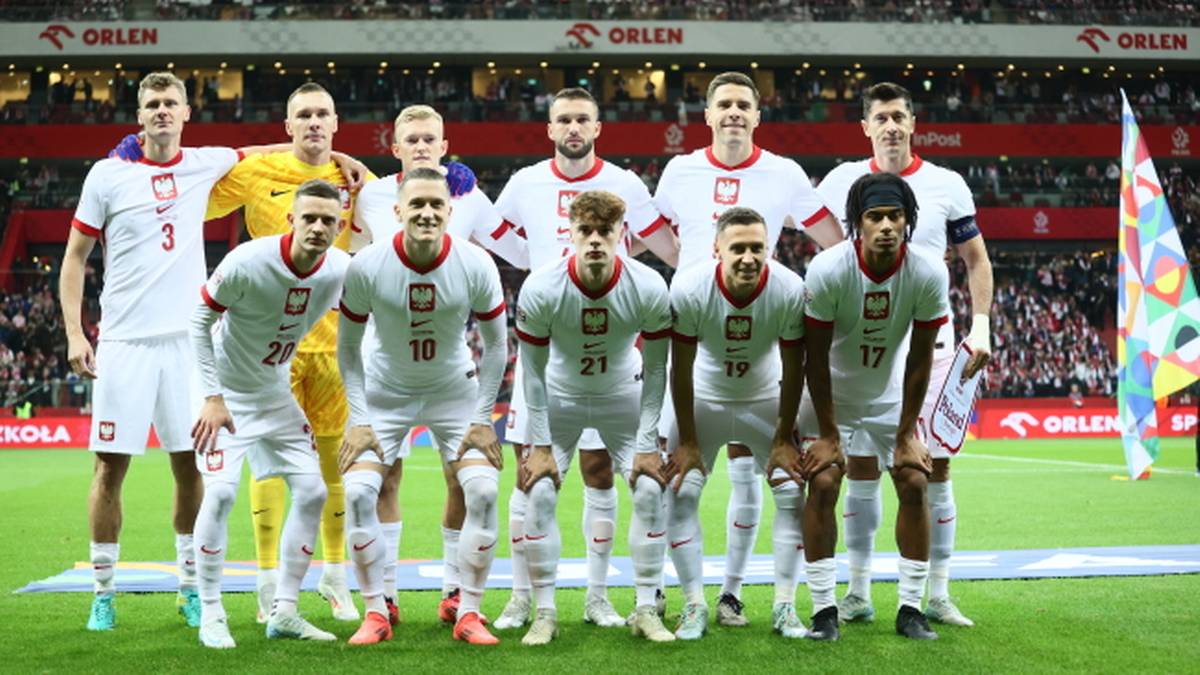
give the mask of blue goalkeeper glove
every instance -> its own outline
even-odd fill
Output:
[[[470,192],[476,187],[476,177],[473,171],[463,163],[452,161],[445,165],[447,172],[446,176],[450,191],[452,197],[457,198]]]
[[[144,156],[143,149],[138,134],[129,134],[122,138],[118,144],[108,153],[107,157],[112,158],[118,158],[127,162],[139,162]]]

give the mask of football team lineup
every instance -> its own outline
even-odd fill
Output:
[[[669,161],[653,196],[636,175],[596,156],[601,127],[596,100],[584,89],[564,89],[552,98],[547,129],[554,156],[516,172],[493,205],[461,163],[441,164],[449,146],[437,110],[420,104],[403,109],[394,122],[396,174],[377,178],[356,161],[333,152],[337,108],[328,91],[309,82],[288,97],[287,145],[233,149],[184,147],[187,94],[170,73],[152,73],[137,92],[141,138],[123,141],[115,157],[96,163],[84,184],[62,268],[62,296],[72,369],[96,380],[93,395],[89,630],[115,631],[119,570],[122,484],[152,425],[161,440],[174,478],[175,577],[179,612],[206,648],[238,646],[222,591],[251,589],[230,579],[253,573],[254,608],[269,640],[342,640],[302,615],[302,588],[316,588],[336,620],[360,622],[349,645],[392,641],[403,618],[397,592],[430,571],[396,561],[402,534],[441,519],[438,616],[458,642],[493,646],[509,635],[532,647],[561,640],[557,585],[587,588],[563,604],[599,628],[620,628],[650,642],[699,641],[714,629],[748,626],[747,595],[771,609],[763,619],[781,640],[839,641],[845,624],[876,619],[875,578],[895,579],[894,632],[913,641],[938,639],[934,626],[974,626],[950,595],[952,567],[995,549],[956,554],[958,512],[950,468],[965,432],[979,375],[990,357],[991,265],[964,179],[912,153],[913,99],[899,84],[874,84],[863,95],[864,160],[841,164],[815,189],[799,164],[753,144],[759,102],[754,80],[737,72],[715,76],[705,98],[712,145]],[[446,489],[440,512],[418,526],[408,513],[406,466],[421,466],[407,439],[415,427],[427,427]],[[100,340],[93,350],[81,330],[82,269],[100,237],[106,242]],[[206,280],[202,221],[240,209],[252,240],[230,251]],[[1194,550],[1070,552],[1084,568],[1110,553],[1114,568],[1194,571]],[[231,568],[229,522],[248,461],[255,565]],[[945,250],[966,262],[971,329],[960,344],[954,335]],[[821,248],[802,276],[770,257],[784,226],[800,228]],[[505,429],[491,419],[507,361],[516,357],[516,377]],[[530,273],[510,307],[492,253]],[[725,522],[725,550],[714,576],[702,525]],[[567,494],[582,501],[580,542],[560,533]],[[895,524],[895,556],[874,555],[886,501]],[[610,584],[634,587],[633,612],[619,614],[609,596]],[[494,619],[482,611],[486,590],[512,588]],[[702,516],[717,484],[727,493],[724,518]],[[671,280],[633,257],[644,250],[675,270]],[[678,620],[666,626],[666,590],[678,585]],[[770,522],[768,557],[753,555],[763,522]],[[720,584],[711,619],[704,583]],[[507,543],[509,555],[498,578],[496,554]],[[1127,563],[1161,554],[1167,565]],[[478,333],[474,348],[462,339],[468,324]],[[508,354],[511,324],[521,347]],[[802,582],[811,602],[796,602]]]

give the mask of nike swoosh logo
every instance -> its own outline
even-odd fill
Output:
[[[592,349],[603,346],[604,342],[597,342],[595,343],[584,343],[583,347],[585,350]]]
[[[681,546],[691,542],[694,538],[688,538],[688,539],[676,542],[671,542],[670,545],[673,550]]]
[[[494,540],[491,544],[484,546],[480,546],[478,547],[478,551],[483,552],[487,551],[494,547],[496,543]]]
[[[185,560],[184,565],[186,566],[190,566],[195,564],[195,560]]]
[[[300,325],[299,321],[298,323],[288,324],[280,324],[278,330],[281,331],[286,331],[296,327]]]
[[[266,512],[270,510],[269,508],[265,508],[263,509],[253,510],[251,515],[259,515]]]
[[[361,545],[355,544],[353,546],[354,551],[359,551],[359,552],[364,550],[377,540],[373,538],[373,539]]]
[[[884,330],[885,327],[877,327],[875,328],[864,328],[863,334],[867,335],[875,333]]]
[[[727,354],[737,353],[743,351],[747,349],[746,347],[727,347],[726,350]]]
[[[593,542],[598,544],[607,543],[612,541],[612,538],[598,538],[594,537]]]
[[[540,536],[528,535],[528,533],[525,537],[527,541],[536,541],[544,539],[549,535],[545,534]]]
[[[310,556],[313,555],[313,549],[306,545],[302,545],[301,547],[301,551],[305,554]]]
[[[843,514],[843,518],[849,518],[858,515],[857,512],[848,512],[850,513],[845,513]]]
[[[201,545],[199,550],[203,553],[209,555],[216,555],[220,553],[223,549],[209,550],[205,545]]]
[[[291,192],[291,189],[287,189],[285,190],[271,190],[270,195],[272,198],[287,194]]]
[[[733,524],[734,527],[740,529],[753,529],[758,523],[746,524],[741,524],[735,520]]]
[[[955,520],[955,517],[951,516],[953,517],[945,518],[938,518],[937,521],[938,524],[947,524]]]
[[[520,537],[516,538],[512,538],[510,543],[516,544],[521,542],[524,541],[524,537]]]
[[[111,569],[112,565],[95,565],[93,566],[94,570],[102,570]]]
[[[557,234],[561,235],[564,234],[569,234],[571,230],[570,230],[569,226],[568,228],[563,228],[559,227],[558,229],[557,227]]]
[[[161,214],[173,207],[173,204],[168,204],[166,205],[159,206],[155,208],[156,214]]]
[[[431,322],[433,319],[425,319],[427,320],[412,321],[409,326],[413,328],[422,326]]]
[[[647,532],[647,538],[659,538],[663,537],[666,533],[665,529],[664,531],[659,532],[655,533],[656,532]]]
[[[345,511],[340,511],[342,512],[335,512],[332,516],[336,518],[338,517],[342,517],[345,515]]]

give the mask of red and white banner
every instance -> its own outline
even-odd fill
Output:
[[[1018,399],[982,400],[977,409],[977,421],[974,427],[976,438],[987,439],[1098,438],[1115,438],[1120,436],[1117,405],[1078,408],[1067,405],[1056,407],[1044,407],[1029,405]],[[1158,428],[1160,436],[1194,436],[1198,417],[1196,407],[1164,407],[1158,410]]]
[[[28,419],[21,419],[9,417],[0,418],[0,450],[9,449],[80,449],[88,447],[91,424],[91,418],[87,416],[75,416],[73,417],[36,417]],[[158,439],[152,432],[147,442],[147,447],[158,447]]]

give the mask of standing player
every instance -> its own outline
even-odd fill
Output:
[[[969,189],[959,174],[927,162],[912,152],[911,141],[915,126],[911,95],[906,89],[894,83],[879,83],[867,89],[863,97],[863,133],[872,141],[873,157],[837,166],[820,184],[818,191],[841,216],[849,186],[861,176],[882,171],[903,177],[915,193],[921,214],[920,225],[914,232],[910,246],[928,257],[941,260],[950,242],[966,265],[974,315],[968,341],[973,354],[965,369],[968,377],[985,366],[990,356],[990,309],[993,297],[992,268],[984,241],[975,222],[975,206]],[[954,544],[957,514],[950,478],[950,449],[935,440],[929,430],[934,405],[948,373],[956,347],[953,322],[946,323],[938,332],[931,380],[918,424],[934,461],[928,489],[931,511],[930,594],[926,615],[934,621],[963,626],[974,625],[952,602],[948,592],[949,564]],[[870,589],[871,561],[876,531],[881,520],[880,469],[874,457],[849,458],[847,496],[843,506],[850,563],[849,590],[838,606],[842,621],[873,620]]]
[[[579,88],[568,88],[556,93],[549,110],[548,137],[556,144],[554,157],[514,173],[497,200],[496,208],[510,225],[520,229],[527,238],[531,271],[553,264],[573,251],[569,213],[572,200],[584,191],[605,190],[618,196],[626,205],[624,227],[668,265],[677,264],[678,241],[654,207],[648,190],[637,175],[607,162],[596,156],[595,143],[601,132],[597,104],[589,92]],[[613,481],[611,461],[602,444],[594,429],[585,429],[579,441],[580,467],[584,482],[583,532],[587,548],[588,590],[583,620],[605,627],[625,626],[607,598],[607,579],[617,512],[617,496]],[[509,501],[509,519],[514,576],[512,597],[494,626],[503,629],[525,625],[530,616],[530,586],[524,559],[525,538],[523,532],[527,495],[515,489]],[[509,415],[507,439],[516,449],[528,443],[522,369],[519,363]]]
[[[803,381],[803,281],[795,272],[768,258],[767,231],[761,215],[749,208],[735,207],[723,212],[716,222],[717,265],[696,264],[678,273],[671,286],[671,306],[675,317],[671,373],[675,419],[668,436],[669,476],[676,478],[667,499],[670,552],[685,598],[676,637],[697,640],[707,631],[708,608],[703,596],[703,535],[698,514],[701,493],[720,446],[737,440],[753,451],[758,470],[768,474],[776,507],[772,536],[775,567],[774,629],[786,637],[799,638],[806,634],[794,606],[802,535],[803,483],[783,473],[767,473],[768,466],[790,466],[799,458],[791,437]]]
[[[230,251],[201,291],[202,299],[192,317],[190,337],[197,356],[205,400],[192,433],[197,453],[196,461],[205,483],[204,499],[195,525],[202,619],[198,638],[209,648],[234,648],[221,598],[221,581],[227,544],[227,522],[240,484],[243,460],[248,457],[255,477],[283,476],[291,491],[292,505],[282,539],[282,569],[267,626],[267,637],[333,641],[335,636],[312,626],[296,612],[301,581],[308,569],[327,492],[321,476],[310,425],[289,390],[287,370],[297,342],[336,304],[350,256],[330,247],[342,226],[340,194],[332,184],[313,179],[297,188],[288,221],[294,230],[286,235],[260,238]]]
[[[448,149],[442,118],[433,108],[425,105],[414,105],[402,109],[395,120],[393,154],[401,163],[401,172],[368,182],[359,193],[355,209],[355,229],[350,249],[357,250],[370,241],[389,241],[401,227],[395,216],[396,187],[403,176],[417,168],[442,169],[441,161]],[[515,229],[505,225],[489,198],[475,185],[473,176],[469,176],[469,187],[459,194],[456,188],[461,174],[470,172],[462,164],[452,163],[444,169],[450,182],[453,208],[447,230],[451,235],[474,241],[502,257],[516,268],[528,268],[528,251],[524,240]],[[447,485],[447,497],[442,526],[444,571],[443,578],[443,600],[439,608],[439,617],[444,621],[453,624],[460,599],[457,560],[457,550],[464,514],[462,490],[452,472],[447,470],[444,475]],[[379,498],[379,516],[389,552],[384,574],[385,594],[395,590],[396,559],[401,535],[401,516],[397,499],[403,460],[410,450],[406,441],[383,483]],[[389,597],[389,617],[398,619],[399,609]],[[366,345],[374,345],[373,333],[367,332]]]
[[[833,556],[837,537],[836,508],[845,461],[844,447],[852,457],[872,456],[889,469],[898,497],[896,536],[900,556],[896,632],[913,639],[936,639],[920,609],[929,568],[930,518],[926,495],[927,479],[932,467],[929,452],[918,436],[917,420],[928,383],[937,329],[949,320],[947,294],[948,275],[944,265],[907,248],[917,217],[916,199],[905,181],[891,173],[864,175],[851,186],[845,207],[851,240],[819,253],[808,266],[806,315],[808,352],[807,393],[799,414],[798,428],[802,437],[813,439],[801,466],[792,465],[809,482],[804,517],[806,573],[813,603],[812,640],[838,639],[838,610],[834,596],[836,565]]]
[[[662,574],[665,546],[662,461],[657,444],[657,431],[665,383],[665,366],[671,317],[666,284],[657,272],[634,260],[624,260],[616,253],[623,236],[625,204],[613,193],[595,190],[576,195],[568,209],[574,255],[534,271],[523,285],[518,304],[517,334],[522,343],[522,363],[529,415],[528,434],[534,448],[526,461],[528,508],[524,524],[528,567],[537,606],[536,618],[522,641],[526,645],[548,644],[558,633],[554,592],[562,542],[556,516],[559,487],[584,428],[595,429],[617,468],[629,481],[634,505],[628,538],[636,586],[636,607],[632,623],[633,634],[657,642],[674,640],[658,616],[655,593]],[[642,338],[642,356],[637,355],[636,341]]]
[[[354,197],[337,164],[332,159],[332,142],[339,125],[332,97],[320,85],[309,82],[296,89],[288,99],[285,128],[293,143],[291,152],[256,155],[245,159],[214,188],[208,209],[207,218],[221,217],[242,206],[247,230],[253,238],[287,233],[287,215],[296,188],[308,179],[321,179],[336,185],[342,198],[342,219],[350,223],[354,208]],[[322,474],[329,492],[320,523],[324,563],[317,590],[329,603],[336,620],[357,620],[359,615],[350,596],[345,577],[344,490],[336,463],[347,412],[344,392],[335,362],[337,315],[330,313],[299,343],[291,367],[292,392],[314,429]],[[277,581],[278,552],[285,505],[285,482],[278,477],[252,483],[250,494],[259,572],[257,583],[259,622],[266,622]],[[334,242],[335,249],[348,250],[351,231],[347,227]]]
[[[115,628],[114,571],[119,559],[118,537],[122,522],[121,490],[132,456],[141,455],[152,423],[164,449],[169,452],[176,486],[173,515],[180,582],[179,608],[193,627],[200,624],[200,603],[196,588],[192,530],[202,496],[202,482],[190,452],[189,426],[192,413],[190,371],[193,355],[187,340],[188,304],[179,301],[204,282],[203,211],[213,185],[238,162],[238,152],[219,148],[181,149],[182,130],[190,115],[184,83],[170,73],[150,73],[139,83],[137,116],[146,138],[145,158],[134,164],[111,158],[97,162],[88,173],[72,223],[60,277],[60,292],[68,342],[68,359],[75,374],[96,379],[89,449],[95,453],[94,475],[89,495],[90,554],[96,589],[88,624],[91,631]],[[82,332],[81,315],[84,266],[98,239],[104,239],[105,281],[101,299],[101,338],[95,353]]]
[[[712,132],[711,146],[672,159],[664,168],[654,199],[659,211],[679,229],[681,270],[700,262],[713,263],[714,224],[724,210],[736,206],[751,207],[763,216],[767,229],[767,254],[769,258],[783,227],[801,228],[820,245],[827,248],[842,239],[840,227],[813,189],[805,171],[795,162],[756,146],[752,137],[760,121],[759,94],[753,80],[740,72],[728,72],[717,75],[707,89],[705,119]],[[747,624],[740,599],[742,579],[756,538],[762,500],[762,486],[749,450],[742,444],[729,445],[729,474],[732,487],[727,510],[727,542],[726,575],[717,604],[717,623],[738,627]]]
[[[490,419],[507,358],[505,303],[498,270],[487,252],[445,232],[450,213],[450,194],[445,178],[436,169],[418,168],[406,174],[398,187],[397,216],[405,228],[389,241],[377,241],[357,254],[348,270],[342,304],[338,357],[350,401],[351,423],[338,461],[345,474],[350,525],[348,538],[367,610],[365,620],[350,642],[369,645],[392,637],[382,580],[386,552],[377,514],[378,491],[407,434],[417,424],[427,425],[438,444],[444,465],[454,472],[464,494],[466,514],[458,550],[462,594],[453,636],[471,644],[497,644],[480,617],[480,603],[497,544],[497,495],[502,453]],[[462,332],[471,314],[477,319],[485,344],[478,374]],[[380,334],[388,336],[369,356],[365,369],[360,349],[366,322],[372,316]]]

